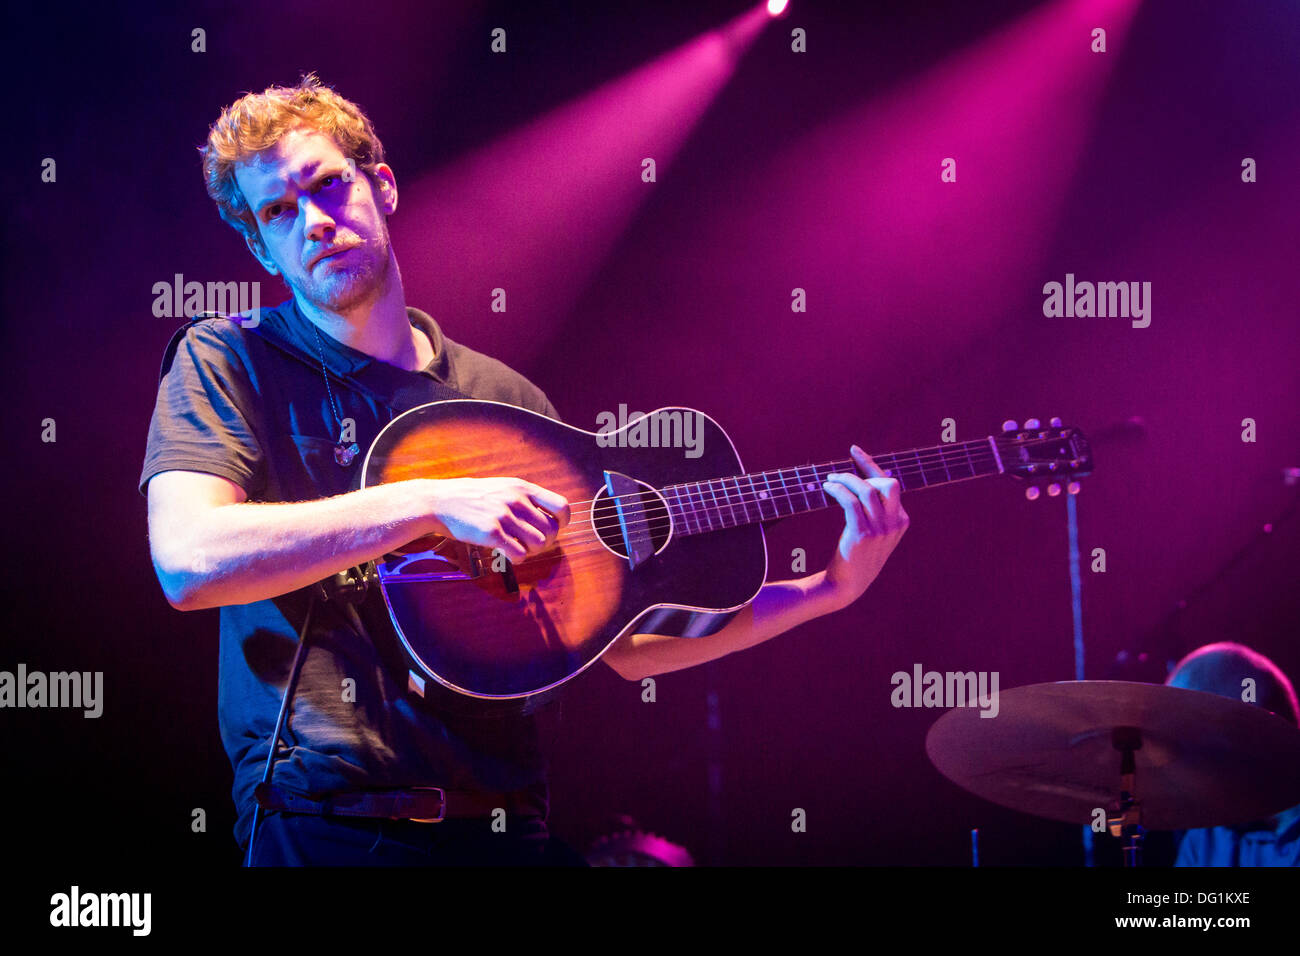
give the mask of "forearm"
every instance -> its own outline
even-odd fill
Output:
[[[824,571],[799,579],[766,583],[752,602],[716,633],[704,637],[688,638],[649,634],[634,634],[624,638],[607,653],[611,665],[625,678],[634,680],[692,667],[759,644],[812,619],[840,609],[843,605],[827,585]]]
[[[414,480],[390,483],[326,499],[293,503],[233,503],[204,510],[165,556],[155,555],[155,563],[164,592],[173,606],[187,610],[249,603],[284,594],[325,578],[340,570],[369,561],[427,534],[439,533],[439,524],[429,515],[427,481]]]

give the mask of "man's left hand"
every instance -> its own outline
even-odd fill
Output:
[[[845,513],[845,526],[835,553],[825,571],[825,583],[838,606],[846,606],[861,596],[876,577],[909,526],[910,520],[901,503],[901,486],[898,480],[888,477],[862,449],[855,445],[851,447],[851,455],[868,477],[863,478],[856,474],[832,473],[823,484],[824,490],[841,504]]]

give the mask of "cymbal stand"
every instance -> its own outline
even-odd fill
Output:
[[[1115,837],[1123,837],[1125,841],[1123,850],[1125,867],[1136,867],[1141,865],[1142,845],[1144,830],[1140,822],[1141,814],[1136,789],[1136,766],[1134,754],[1142,745],[1140,730],[1134,727],[1116,727],[1112,732],[1112,742],[1115,749],[1121,752],[1120,771],[1120,796],[1117,815],[1109,816],[1107,821],[1110,834]]]

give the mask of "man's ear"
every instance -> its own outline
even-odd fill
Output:
[[[279,269],[266,252],[259,235],[244,234],[245,242],[250,251],[271,275],[279,275]]]
[[[376,166],[373,175],[374,190],[380,208],[385,216],[391,215],[396,211],[398,199],[395,176],[391,168],[387,164],[381,163]]]

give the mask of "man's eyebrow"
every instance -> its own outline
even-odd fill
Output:
[[[308,178],[308,186],[314,185],[317,181],[329,175],[340,175],[336,172],[322,172],[321,168],[327,164],[323,162],[316,162],[305,165],[294,178]],[[267,198],[254,205],[254,214],[259,218],[264,210],[269,206],[282,201],[288,184]]]

